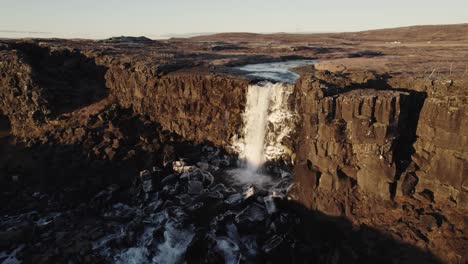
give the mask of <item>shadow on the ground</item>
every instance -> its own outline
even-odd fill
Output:
[[[299,241],[298,245],[290,245],[286,244],[280,248],[271,256],[274,263],[287,263],[289,258],[289,263],[442,263],[435,255],[414,246],[394,239],[389,234],[385,234],[374,228],[365,225],[357,226],[353,225],[349,220],[343,217],[334,217],[326,215],[318,211],[308,209],[301,204],[296,202],[288,202],[287,206],[299,220],[291,227],[290,235]]]
[[[0,139],[7,136],[11,133],[11,125],[9,120],[7,116],[3,115],[0,112]]]

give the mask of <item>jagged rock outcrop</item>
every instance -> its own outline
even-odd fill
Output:
[[[105,69],[95,64],[94,60],[85,56],[78,51],[64,48],[56,49],[49,47],[41,47],[38,43],[19,42],[10,44],[8,48],[0,51],[1,60],[0,71],[2,77],[0,81],[0,107],[6,116],[10,119],[13,132],[18,135],[28,133],[36,129],[38,125],[45,123],[48,119],[56,117],[61,114],[75,110],[90,103],[105,97],[107,90],[104,85],[104,77]]]
[[[45,117],[49,115],[51,111],[47,103],[44,98],[42,89],[32,80],[32,70],[30,66],[24,63],[17,51],[8,50],[6,51],[0,51],[0,70],[1,74],[0,85],[0,112],[7,116],[11,124],[14,133],[18,133],[37,124],[43,123]]]

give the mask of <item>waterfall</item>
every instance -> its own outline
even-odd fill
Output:
[[[270,99],[274,84],[270,83],[266,83],[265,85],[251,85],[248,87],[246,108],[243,115],[244,125],[243,131],[244,137],[244,147],[242,155],[246,162],[247,168],[252,171],[256,171],[264,163],[264,144],[268,121],[268,111],[270,103]]]
[[[235,138],[234,146],[239,154],[239,158],[243,161],[242,168],[234,171],[235,178],[242,183],[257,183],[262,184],[269,180],[263,175],[259,174],[259,170],[266,161],[275,160],[289,160],[292,154],[291,145],[291,137],[294,130],[296,115],[292,109],[290,101],[294,86],[290,84],[263,82],[262,83],[249,85],[246,97],[246,107],[243,116],[243,123],[242,134],[240,138]]]

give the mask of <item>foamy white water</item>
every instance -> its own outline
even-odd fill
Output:
[[[246,109],[243,114],[243,121],[244,119],[242,134],[240,138],[235,139],[234,145],[237,149],[241,159],[245,161],[246,167],[252,171],[256,171],[265,161],[274,160],[285,159],[292,154],[292,150],[285,144],[286,139],[291,137],[295,129],[296,115],[291,106],[290,98],[293,92],[293,85],[281,83],[272,84],[274,83],[265,82],[248,86]]]
[[[291,108],[290,96],[292,95],[294,86],[289,84],[264,82],[257,84],[253,84],[248,87],[246,108],[243,114],[243,128],[241,137],[235,140],[234,147],[238,150],[240,159],[244,162],[243,167],[231,171],[230,173],[237,182],[241,184],[252,184],[261,186],[265,186],[271,183],[271,177],[258,171],[266,161],[275,160],[288,160],[293,152],[287,144],[285,144],[286,140],[292,136],[295,126],[296,114]]]
[[[265,161],[264,155],[264,147],[267,123],[268,121],[268,111],[270,103],[270,98],[275,84],[270,83],[266,83],[263,85],[250,85],[248,88],[246,109],[243,116],[244,120],[244,144],[243,155],[247,164],[247,168],[252,171],[256,171]]]

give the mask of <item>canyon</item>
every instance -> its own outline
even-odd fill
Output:
[[[2,200],[0,224],[0,260],[33,263],[65,262],[174,263],[376,263],[466,263],[468,247],[466,234],[468,155],[468,72],[468,25],[445,26],[443,37],[438,26],[418,27],[356,33],[297,35],[280,34],[260,35],[233,33],[160,41],[143,38],[119,37],[101,41],[48,39],[0,40],[0,189]]]

